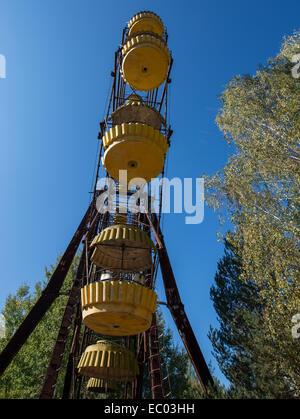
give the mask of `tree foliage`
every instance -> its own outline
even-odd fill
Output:
[[[291,338],[292,316],[300,312],[299,249],[299,213],[300,159],[299,141],[300,135],[300,78],[293,77],[293,66],[292,57],[300,52],[300,31],[292,36],[286,38],[278,55],[269,61],[268,65],[259,68],[254,76],[246,75],[234,77],[220,97],[222,105],[216,121],[229,144],[233,144],[235,151],[223,169],[207,180],[206,191],[209,204],[227,215],[233,226],[233,232],[230,236],[230,243],[236,255],[226,253],[225,258],[219,265],[214,288],[212,294],[218,313],[228,310],[221,322],[220,333],[214,332],[212,336],[221,366],[232,382],[242,381],[245,390],[256,387],[258,396],[284,397],[300,395],[299,366],[299,342]],[[241,369],[239,377],[233,378],[233,367],[236,362]],[[244,295],[251,283],[251,293],[244,301]],[[251,352],[247,345],[252,346]],[[255,373],[252,368],[258,368]]]
[[[273,339],[269,332],[269,328],[265,321],[264,308],[260,302],[259,289],[253,280],[241,280],[242,266],[242,261],[231,243],[232,234],[228,234],[225,243],[225,254],[218,264],[218,268],[215,278],[215,283],[211,289],[211,294],[220,324],[219,328],[211,328],[209,336],[214,348],[214,353],[222,371],[231,383],[231,387],[228,393],[229,397],[250,398],[293,398],[299,396],[296,379],[297,365],[293,363],[298,361],[293,341],[286,335],[286,330],[278,331],[278,339]],[[278,352],[283,349],[281,339],[285,339],[285,353]]]
[[[55,301],[28,339],[5,372],[0,378],[0,398],[38,398],[40,393],[45,375],[57,336],[66,302],[68,297],[64,295],[60,295]],[[0,351],[4,348],[24,318],[40,296],[50,277],[55,268],[51,266],[50,270],[45,269],[46,279],[42,282],[37,282],[32,293],[27,285],[20,286],[15,295],[8,295],[3,312],[5,320],[5,337],[0,340]],[[76,259],[67,276],[62,288],[61,292],[67,292],[71,286],[77,263]],[[62,390],[62,382],[63,376],[60,374],[57,386],[57,393],[60,394]]]

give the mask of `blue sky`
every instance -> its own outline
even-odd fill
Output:
[[[0,224],[1,285],[0,308],[4,305],[6,297],[24,283],[31,285],[44,277],[44,267],[55,263],[56,257],[63,252],[87,207],[89,200],[97,146],[98,123],[103,119],[110,84],[114,53],[120,43],[122,29],[134,14],[142,10],[152,10],[162,17],[169,33],[169,47],[172,51],[174,62],[170,95],[170,120],[174,132],[168,156],[168,178],[200,177],[204,173],[212,174],[223,167],[231,153],[214,122],[219,106],[218,96],[234,75],[246,73],[254,74],[259,63],[266,64],[267,59],[278,52],[283,37],[299,27],[300,5],[299,0],[254,0],[250,2],[231,0],[183,1],[173,0],[134,0],[107,2],[96,0],[42,0],[0,0],[0,53],[6,57],[6,79],[0,79],[0,185],[1,189]],[[212,349],[207,335],[210,325],[217,325],[217,319],[209,295],[218,259],[223,255],[223,245],[217,242],[216,234],[219,229],[217,216],[206,207],[204,222],[198,225],[185,225],[184,214],[164,215],[164,235],[183,303],[207,362],[211,361],[216,376],[226,383],[211,353]],[[166,313],[167,324],[173,329],[171,317]],[[158,299],[165,300],[161,291]]]

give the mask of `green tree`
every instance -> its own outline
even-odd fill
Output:
[[[221,96],[222,105],[216,121],[229,144],[233,144],[235,151],[223,169],[207,180],[206,187],[208,204],[219,209],[222,215],[226,214],[233,225],[231,243],[242,262],[239,280],[248,284],[251,277],[251,283],[255,284],[257,295],[254,308],[260,317],[252,319],[253,315],[249,310],[249,325],[253,321],[258,323],[252,327],[263,330],[264,339],[258,339],[256,351],[261,354],[262,362],[259,368],[271,368],[271,372],[267,371],[270,383],[266,377],[258,383],[259,371],[256,375],[255,386],[260,386],[261,394],[270,394],[270,385],[279,379],[282,385],[282,393],[274,390],[273,397],[288,397],[288,393],[299,397],[300,392],[299,347],[300,342],[291,337],[292,316],[300,312],[299,249],[299,218],[300,154],[299,149],[300,127],[300,79],[293,76],[293,57],[300,52],[300,31],[286,38],[278,55],[269,61],[268,66],[260,67],[254,76],[247,75],[234,77]]]
[[[65,305],[68,297],[63,294],[57,298],[34,331],[28,339],[5,372],[0,378],[0,398],[38,398],[41,390],[44,378],[56,339]],[[56,267],[51,266],[50,270],[45,269],[46,280],[37,283],[32,293],[27,285],[22,285],[17,291],[15,295],[8,295],[3,312],[5,320],[6,332],[4,338],[0,339],[0,350],[2,350],[29,311],[38,299]],[[71,287],[74,276],[77,263],[77,258],[69,271],[61,291],[66,292]],[[57,386],[57,394],[61,394],[63,376],[60,374]]]
[[[192,399],[226,399],[230,398],[228,391],[225,386],[220,384],[219,380],[213,377],[214,385],[208,384],[206,393],[204,393],[194,369],[190,360],[188,360],[188,364],[187,373],[188,384],[187,388],[183,392],[183,398]],[[210,370],[212,370],[212,368],[209,364]]]
[[[235,388],[240,388],[245,389],[249,395],[255,385],[255,378],[251,370],[254,359],[247,349],[248,340],[251,339],[251,331],[257,330],[256,323],[258,316],[256,309],[260,310],[260,305],[256,303],[258,296],[258,292],[252,281],[245,282],[240,279],[242,265],[239,257],[234,252],[228,236],[225,242],[225,254],[222,259],[218,262],[218,268],[215,278],[215,283],[211,288],[210,294],[217,314],[220,325],[219,329],[210,328],[209,337],[213,345],[214,350],[214,354],[223,373]],[[251,322],[249,322],[249,316],[251,316]]]
[[[213,345],[215,356],[222,371],[231,384],[231,388],[228,392],[229,397],[238,398],[292,398],[298,395],[296,387],[292,385],[286,374],[285,364],[281,364],[276,354],[278,347],[278,342],[273,340],[264,321],[264,307],[260,304],[259,289],[252,279],[245,280],[241,278],[242,268],[242,261],[231,243],[233,239],[232,234],[228,234],[225,243],[225,254],[219,262],[214,284],[211,289],[211,296],[220,324],[219,328],[210,328],[209,337]]]

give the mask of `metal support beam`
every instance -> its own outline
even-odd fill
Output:
[[[144,346],[145,332],[144,332],[139,335],[138,334],[137,354],[137,358],[139,369],[139,374],[137,377],[135,381],[135,385],[132,398],[135,399],[142,399],[143,387],[143,377],[144,373],[145,357]]]
[[[71,347],[67,363],[65,376],[64,385],[62,396],[62,399],[69,399],[70,395],[73,374],[74,368],[74,358],[75,352],[79,337],[82,322],[81,305],[82,304],[78,303],[77,308],[76,318],[75,318],[73,334]]]
[[[69,354],[66,368],[64,384],[62,399],[69,399],[73,375],[74,371],[74,357],[80,333],[80,330],[82,322],[81,305],[80,298],[76,305],[77,311],[74,324],[74,328],[73,333],[72,342]],[[103,215],[96,213],[96,214],[93,220],[90,224],[89,230],[85,236],[84,240],[85,244],[80,261],[77,272],[77,277],[80,281],[78,293],[78,298],[80,294],[80,287],[83,287],[88,281],[88,271],[84,279],[84,270],[90,262],[90,257],[93,250],[88,250],[88,244],[94,236],[98,228],[99,220],[103,221]],[[90,255],[86,258],[87,253]],[[60,356],[62,357],[62,353]]]
[[[84,216],[67,248],[42,294],[14,334],[0,355],[0,376],[2,375],[35,328],[39,323],[58,295],[73,260],[82,238],[87,228],[87,225],[91,211],[94,205],[94,202],[92,202]]]
[[[85,253],[84,249],[82,253],[75,280],[74,280],[63,316],[61,324],[51,358],[47,371],[43,387],[40,395],[40,399],[52,399],[55,391],[58,376],[62,363],[64,353],[75,310],[80,296],[81,282],[84,271]]]
[[[149,357],[149,366],[150,382],[152,398],[155,399],[163,399],[164,397],[163,391],[162,376],[161,363],[157,329],[156,314],[154,313],[151,326],[149,330],[148,330],[146,334],[148,339]]]
[[[207,385],[209,384],[213,385],[213,380],[194,333],[184,309],[177,286],[175,278],[160,228],[156,214],[152,214],[153,226],[155,230],[155,235],[159,236],[158,254],[166,296],[167,302],[172,316],[188,354],[194,367],[204,392],[207,392]]]

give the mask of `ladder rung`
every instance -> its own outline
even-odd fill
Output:
[[[153,389],[159,387],[161,387],[161,384],[157,384],[157,385],[150,387]]]
[[[150,374],[155,373],[157,371],[161,371],[161,369],[160,368],[156,368],[156,369],[150,371]]]
[[[150,355],[148,357],[149,359],[152,358],[160,356],[159,355],[159,353],[154,354]]]

